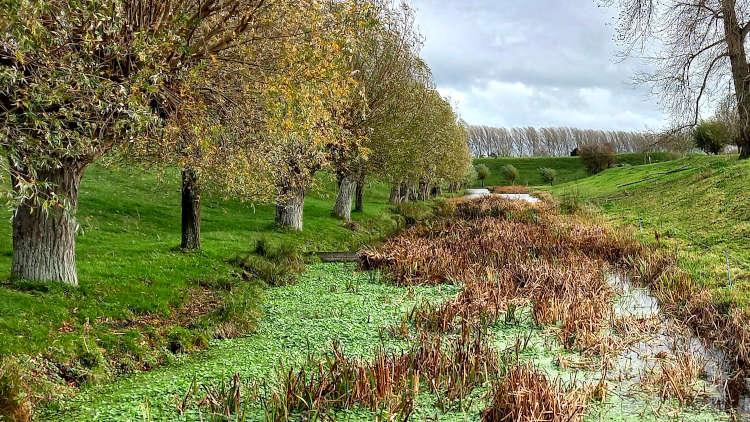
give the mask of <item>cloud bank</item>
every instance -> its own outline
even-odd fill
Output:
[[[665,126],[665,118],[655,97],[650,96],[647,87],[633,85],[631,81],[638,68],[634,62],[616,62],[612,24],[616,10],[598,7],[593,0],[411,0],[417,12],[417,23],[425,37],[423,56],[432,69],[440,92],[452,99],[464,119],[472,124],[513,127],[520,126],[568,126],[597,129],[632,130],[657,129]]]

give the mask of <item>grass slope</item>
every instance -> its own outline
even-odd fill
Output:
[[[58,285],[8,284],[12,252],[10,212],[4,209],[0,215],[0,287],[0,356],[41,353],[45,360],[54,362],[64,375],[66,382],[83,383],[111,373],[111,364],[117,373],[152,367],[171,357],[167,349],[203,348],[216,331],[216,325],[245,324],[240,328],[249,329],[255,318],[254,312],[262,296],[261,288],[236,276],[238,269],[227,262],[235,256],[252,250],[257,239],[264,238],[276,243],[291,243],[300,251],[352,249],[376,240],[396,227],[386,207],[388,191],[386,185],[374,183],[366,191],[365,213],[352,213],[362,228],[355,232],[345,228],[342,222],[330,216],[336,182],[321,175],[319,187],[311,191],[305,203],[305,229],[302,233],[278,231],[273,225],[274,208],[266,205],[259,206],[211,197],[204,198],[202,214],[202,251],[184,252],[176,249],[180,242],[180,190],[178,173],[168,171],[161,182],[155,173],[135,168],[111,169],[93,167],[86,173],[81,186],[78,217],[77,256],[80,288],[69,288]],[[211,312],[197,318],[186,318],[201,312],[201,306]]]
[[[504,165],[511,164],[519,170],[519,177],[515,183],[532,186],[546,184],[539,173],[539,168],[546,167],[557,171],[557,184],[585,178],[589,175],[579,157],[503,157],[493,158],[489,157],[474,159],[473,164],[485,164],[490,170],[490,175],[485,182],[485,186],[504,185],[508,183],[501,169]],[[634,165],[664,161],[673,158],[669,153],[644,153],[617,154],[618,164]],[[474,187],[481,186],[481,181],[474,182]]]
[[[647,165],[612,168],[594,176],[544,189],[549,190],[559,198],[572,198],[597,205],[614,221],[640,228],[640,237],[655,241],[657,232],[661,242],[679,249],[683,267],[690,270],[697,280],[713,289],[718,300],[727,301],[746,308],[750,306],[750,210],[747,202],[750,189],[750,162],[737,160],[737,156],[718,156],[692,155],[677,160]],[[725,250],[729,254],[734,284],[731,292],[728,286]],[[658,173],[685,167],[684,171],[662,176]],[[652,179],[622,187],[617,186],[638,181],[650,176],[657,176]]]

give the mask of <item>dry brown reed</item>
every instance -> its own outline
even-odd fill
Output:
[[[585,409],[586,394],[583,390],[564,386],[561,381],[550,381],[544,373],[536,368],[530,363],[514,365],[504,377],[493,382],[490,393],[492,400],[490,405],[482,414],[482,422],[503,422],[507,421],[522,422],[539,422],[543,421],[556,422],[573,422],[582,420]]]
[[[529,187],[524,185],[513,185],[509,186],[489,186],[488,190],[493,193],[504,194],[527,194],[531,191]]]
[[[620,265],[626,255],[612,234],[601,227],[560,217],[554,210],[554,204],[543,202],[530,205],[522,202],[489,196],[474,200],[456,202],[454,220],[441,222],[430,229],[415,227],[392,239],[376,250],[362,253],[362,265],[366,268],[386,268],[394,282],[402,285],[452,283],[462,284],[463,288],[458,297],[438,305],[420,304],[410,312],[409,317],[419,329],[441,332],[453,330],[462,321],[492,325],[502,317],[511,301],[532,303],[534,321],[541,326],[561,324],[559,335],[565,347],[587,350],[601,350],[603,338],[600,334],[609,316],[614,291],[606,281],[604,272],[607,265]]]
[[[704,391],[698,377],[705,368],[705,362],[699,357],[694,354],[683,351],[678,351],[671,356],[660,356],[656,364],[647,368],[641,376],[641,384],[649,391],[656,394],[663,400],[675,399],[682,405],[692,405],[695,401]]]
[[[434,334],[422,333],[416,344],[407,351],[397,353],[379,349],[372,360],[353,359],[346,357],[338,345],[334,344],[331,353],[325,358],[308,367],[283,369],[279,375],[279,386],[275,388],[266,405],[268,420],[283,421],[293,418],[327,415],[331,410],[351,408],[356,405],[366,406],[374,411],[383,410],[392,415],[397,414],[406,417],[412,412],[415,398],[423,385],[439,398],[438,407],[444,407],[456,400],[462,400],[477,386],[497,376],[499,359],[496,351],[488,345],[483,331],[464,325],[460,334],[446,339]]]

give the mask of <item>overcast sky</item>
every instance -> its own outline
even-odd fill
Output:
[[[497,126],[572,126],[582,128],[634,130],[663,128],[665,118],[655,98],[648,95],[648,87],[636,87],[630,82],[639,65],[633,61],[618,63],[615,56],[616,46],[612,37],[615,10],[597,7],[594,0],[410,0],[417,11],[417,22],[426,40],[422,55],[431,67],[440,92],[453,100],[463,118],[470,123]]]

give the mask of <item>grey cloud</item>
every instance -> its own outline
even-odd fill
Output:
[[[567,125],[588,128],[643,130],[646,126],[654,128],[663,126],[664,118],[655,98],[648,97],[648,88],[631,86],[630,80],[638,68],[636,63],[615,61],[616,47],[612,39],[612,18],[615,10],[597,7],[593,0],[413,0],[412,4],[417,10],[417,22],[425,36],[425,44],[422,54],[433,70],[438,87],[457,102],[462,116],[470,123],[513,126],[529,126]]]

